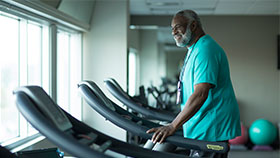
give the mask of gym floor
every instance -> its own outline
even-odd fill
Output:
[[[280,157],[280,153],[279,150],[274,150],[276,151],[230,151],[229,154],[229,158],[278,158]]]

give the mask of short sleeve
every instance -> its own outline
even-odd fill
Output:
[[[194,85],[201,83],[209,83],[215,86],[216,88],[217,84],[217,80],[219,71],[219,62],[217,54],[216,54],[213,52],[205,51],[203,51],[198,53],[195,59],[194,66]]]

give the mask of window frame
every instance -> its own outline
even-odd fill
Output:
[[[45,30],[47,26],[43,26],[44,24],[39,23],[14,15],[0,11],[0,16],[4,16],[4,18],[8,18],[14,20],[15,20],[18,31],[17,36],[19,40],[14,43],[18,46],[17,53],[17,59],[14,59],[17,63],[16,69],[18,74],[16,80],[17,84],[14,86],[18,87],[22,85],[30,85],[29,77],[29,69],[30,64],[28,61],[29,57],[28,48],[29,50],[28,40],[30,36],[30,29],[28,32],[28,27],[32,26],[37,27],[39,32],[36,37],[40,39],[39,52],[38,56],[39,58],[39,80],[38,84],[40,84],[43,88],[43,82],[49,82],[49,78],[48,77],[50,72],[48,69],[45,73],[47,76],[46,81],[44,81],[43,75],[44,71],[43,72],[43,67],[49,67],[49,61],[43,66],[42,58],[44,54],[42,54],[49,50],[43,50],[43,44],[45,47],[46,42],[43,42],[43,37],[47,30]],[[31,137],[33,139],[34,135],[38,138],[38,132],[30,128],[31,126],[19,112],[16,108],[17,121],[17,130],[16,128],[17,134],[10,138],[1,141],[1,145],[4,146],[8,145],[10,148],[22,143],[31,139],[27,137]],[[48,89],[50,87],[44,87]],[[15,103],[12,100],[11,103]],[[12,104],[7,106],[13,106]]]
[[[70,33],[77,33],[81,34],[81,77],[82,80],[83,68],[83,47],[82,49],[83,43],[83,32],[88,30],[86,26],[77,21],[71,24],[72,20],[71,17],[56,17],[56,15],[61,14],[55,10],[40,10],[47,6],[43,5],[35,5],[32,11],[30,11],[30,2],[25,2],[28,4],[24,5],[15,3],[22,3],[20,2],[4,2],[0,1],[0,15],[2,15],[1,13],[10,15],[13,17],[20,18],[37,23],[48,26],[49,36],[48,51],[49,65],[48,70],[49,76],[49,81],[48,85],[49,89],[49,93],[52,99],[56,102],[57,100],[56,96],[57,96],[56,90],[57,90],[56,78],[57,76],[57,56],[56,58],[57,50],[57,32],[58,28],[62,30],[66,30]],[[1,142],[1,145],[6,147],[7,149],[12,150],[29,142],[36,139],[39,141],[43,139],[43,136],[39,133],[35,133],[35,134],[22,138],[18,136],[11,140],[3,142]],[[19,119],[20,123],[19,124],[19,130],[22,122],[24,122],[20,120],[25,120],[22,115],[20,115],[18,111]],[[83,112],[82,108],[83,104],[81,99],[81,119],[82,121]],[[23,126],[27,127],[27,121]],[[41,59],[44,53],[41,52]],[[78,26],[75,23],[82,24]],[[40,75],[43,75],[42,71]],[[43,43],[41,49],[44,45]],[[42,87],[44,84],[42,82]],[[19,131],[19,136],[21,134]]]
[[[72,47],[75,46],[71,43],[75,40],[77,36],[80,36],[80,40],[78,45],[81,47],[80,52],[81,53],[78,58],[80,59],[80,67],[80,72],[79,81],[76,82],[80,82],[82,79],[82,64],[83,66],[82,57],[82,34],[75,32],[59,28],[57,30],[57,44],[59,41],[59,34],[63,34],[63,36],[67,36],[67,62],[67,77],[66,77],[68,80],[64,82],[67,82],[67,87],[62,88],[62,89],[66,88],[71,89],[76,86],[77,83],[71,84],[73,78],[75,78],[75,77],[71,75],[73,74],[72,67],[73,64],[71,62],[73,58],[74,54],[73,53],[74,48]],[[82,116],[83,112],[82,107],[83,105],[82,98],[77,99],[78,103],[78,104],[73,105],[73,93],[78,92],[77,88],[75,92],[75,90],[68,91],[66,95],[66,96],[61,97],[67,99],[66,103],[66,107],[63,109],[70,113],[75,117],[80,120],[82,120]],[[57,47],[57,51],[56,58],[57,63],[62,63],[58,61],[59,59],[60,52],[58,52],[59,47]],[[57,93],[61,90],[58,90],[59,86],[56,87],[57,99],[59,94]],[[58,74],[60,73],[58,72],[57,73],[56,83],[59,83]],[[56,102],[60,105],[59,100],[58,98]],[[79,107],[79,113],[76,108],[78,105]],[[56,70],[59,71],[58,65],[56,69]]]

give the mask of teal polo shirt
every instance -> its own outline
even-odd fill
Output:
[[[208,35],[205,35],[189,48],[190,55],[184,60],[187,60],[184,73],[182,75],[182,96],[181,111],[184,107],[189,97],[193,94],[195,85],[201,83],[209,83],[215,86],[209,90],[209,94],[207,99],[198,112],[183,125],[184,137],[194,139],[209,141],[220,141],[229,140],[241,135],[240,116],[238,105],[234,92],[230,77],[229,66],[226,55],[222,48]]]

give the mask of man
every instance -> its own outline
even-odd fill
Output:
[[[238,107],[231,81],[228,63],[226,55],[221,47],[208,35],[206,35],[202,28],[200,20],[196,13],[190,10],[179,11],[173,18],[171,26],[172,28],[172,34],[178,47],[187,47],[188,51],[181,71],[178,91],[181,107],[181,111],[173,121],[168,125],[150,129],[146,133],[150,133],[154,132],[152,140],[155,144],[157,142],[162,143],[166,137],[172,135],[177,129],[183,125],[184,137],[194,139],[208,141],[227,141],[241,135],[240,116]],[[199,151],[191,150],[190,156],[209,157],[227,157],[227,153],[223,154],[210,153]]]

